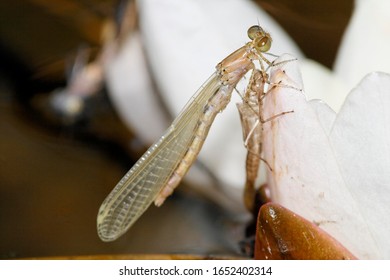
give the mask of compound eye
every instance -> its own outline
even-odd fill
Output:
[[[271,48],[272,40],[269,36],[265,35],[263,37],[257,38],[256,38],[257,40],[255,42],[255,47],[258,51],[262,52],[266,52]]]
[[[248,36],[251,40],[254,40],[256,37],[263,36],[264,32],[262,28],[260,26],[256,25],[254,25],[249,28],[247,32]]]

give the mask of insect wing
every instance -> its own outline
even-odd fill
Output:
[[[115,187],[104,201],[100,207],[97,219],[97,224],[99,237],[104,241],[113,241],[126,232],[129,227],[144,213],[168,181],[180,161],[184,156],[194,136],[198,120],[203,113],[203,108],[211,96],[220,89],[221,83],[217,74],[213,74],[209,79],[197,92],[190,100],[162,137],[153,145],[149,148],[146,152],[126,174]]]

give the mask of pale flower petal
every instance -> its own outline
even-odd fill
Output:
[[[265,99],[264,112],[266,118],[282,112],[293,111],[264,124],[264,156],[273,170],[268,172],[273,201],[279,203],[307,219],[316,223],[359,258],[386,258],[382,251],[390,249],[382,233],[388,232],[388,226],[382,221],[388,217],[388,202],[385,198],[390,196],[390,189],[384,187],[387,181],[384,170],[389,170],[387,162],[383,157],[390,157],[384,144],[388,138],[387,129],[382,133],[367,134],[362,131],[361,124],[368,131],[380,131],[388,122],[386,113],[382,110],[377,111],[379,121],[373,121],[359,106],[367,105],[367,101],[376,98],[372,106],[373,110],[382,101],[384,106],[390,102],[390,95],[385,96],[384,91],[379,90],[377,94],[368,91],[367,86],[374,91],[378,88],[372,85],[372,79],[362,83],[363,87],[348,96],[348,100],[336,118],[334,113],[325,103],[307,102],[305,95],[296,89],[302,87],[299,71],[295,62],[290,62],[273,69],[271,76],[275,83],[281,81],[283,85],[272,90]],[[387,83],[379,79],[374,82],[389,89]],[[383,155],[373,163],[369,162],[382,151]],[[359,154],[367,154],[368,162],[362,163],[363,159]],[[370,125],[368,120],[359,125],[362,116],[371,120]],[[378,140],[380,152],[373,148]],[[290,58],[284,56],[278,59],[282,61]],[[356,125],[346,124],[348,120]],[[364,171],[359,166],[367,166]],[[381,191],[376,194],[370,192],[377,192],[378,187]],[[339,133],[343,130],[347,135]],[[376,218],[371,219],[376,212]],[[378,247],[386,245],[383,249]],[[383,196],[382,200],[377,196]],[[361,151],[368,148],[366,152]],[[355,112],[350,111],[356,108]]]
[[[365,77],[361,83],[350,93],[338,115],[330,135],[330,140],[345,183],[354,199],[358,203],[360,212],[370,229],[371,236],[380,254],[373,257],[390,259],[390,241],[389,237],[390,225],[390,171],[390,75],[382,73],[372,73]]]

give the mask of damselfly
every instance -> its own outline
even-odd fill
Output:
[[[154,201],[157,206],[161,205],[177,186],[195,160],[203,144],[212,123],[217,114],[222,111],[230,101],[232,91],[248,71],[256,68],[254,61],[258,62],[261,69],[260,73],[266,73],[265,64],[272,65],[263,55],[270,49],[272,41],[270,34],[266,32],[259,26],[253,26],[248,29],[248,35],[251,41],[231,54],[218,64],[214,73],[190,100],[162,137],[154,144],[146,152],[118,183],[101,205],[97,219],[97,226],[99,237],[104,241],[113,241],[126,232]]]

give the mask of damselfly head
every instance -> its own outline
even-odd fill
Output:
[[[265,32],[260,26],[256,25],[254,25],[249,28],[247,32],[249,38],[253,41],[253,45],[256,50],[260,52],[266,52],[271,48],[272,40],[272,39],[269,33]]]

